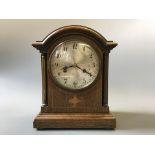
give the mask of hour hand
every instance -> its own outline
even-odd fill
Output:
[[[65,66],[62,68],[63,72],[67,72],[67,69],[75,66],[73,65],[69,65],[71,66]]]

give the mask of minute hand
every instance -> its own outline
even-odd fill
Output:
[[[85,69],[80,68],[77,64],[76,67],[83,71],[83,72],[88,74],[88,75],[92,76],[92,74],[90,73]]]

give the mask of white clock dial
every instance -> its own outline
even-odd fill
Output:
[[[99,60],[97,55],[95,51],[91,46],[86,43],[79,41],[67,41],[58,45],[52,52],[50,58],[50,63],[51,71],[52,75],[56,82],[60,84],[62,86],[69,89],[81,89],[86,87],[90,85],[96,78],[98,74],[99,70]]]

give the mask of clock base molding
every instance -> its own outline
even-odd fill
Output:
[[[116,127],[116,120],[114,116],[110,113],[66,113],[39,113],[35,119],[33,123],[33,127],[39,129],[74,129],[83,129],[81,128],[90,129],[98,129],[96,128],[105,129],[115,129]]]

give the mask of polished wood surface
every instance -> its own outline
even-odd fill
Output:
[[[34,121],[34,127],[37,128],[58,128],[56,127],[63,128],[86,128],[90,127],[95,128],[115,128],[116,122],[115,124],[115,119],[110,113],[108,103],[108,68],[109,54],[111,49],[118,45],[112,41],[108,41],[101,35],[97,32],[90,28],[77,25],[72,25],[70,26],[66,26],[58,29],[49,34],[43,41],[38,41],[32,44],[32,46],[38,49],[42,54],[43,64],[42,68],[43,86],[43,105],[41,108],[41,112]],[[51,75],[50,64],[50,56],[53,50],[57,45],[66,40],[80,40],[85,42],[91,45],[95,50],[99,58],[99,62],[100,66],[99,73],[95,81],[91,85],[86,88],[82,90],[69,90],[59,86],[53,79]]]
[[[117,43],[116,43],[112,41],[107,41],[101,34],[94,30],[88,27],[79,25],[69,25],[71,26],[66,26],[59,28],[56,30],[47,35],[42,41],[37,41],[32,44],[32,46],[39,50],[42,53],[47,52],[47,50],[51,44],[52,41],[57,38],[61,36],[63,36],[67,35],[80,33],[88,37],[94,38],[93,39],[93,40],[98,42],[99,44],[105,48],[110,50],[117,46]]]
[[[93,128],[98,129],[96,128],[113,129],[116,127],[116,120],[110,113],[106,114],[100,113],[93,113],[95,114],[89,113],[85,113],[87,114],[81,113],[47,113],[49,114],[44,113],[40,113],[36,118],[34,122],[34,128],[42,129],[57,128],[65,129],[66,128],[82,128],[89,129]]]

